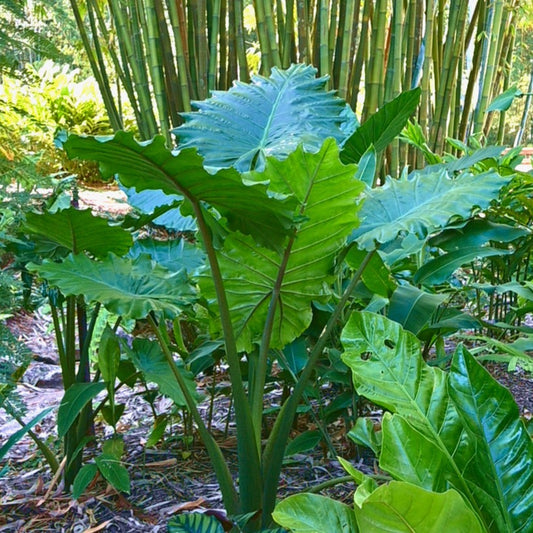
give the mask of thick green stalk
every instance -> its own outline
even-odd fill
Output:
[[[196,38],[196,47],[198,59],[198,92],[200,100],[208,97],[208,88],[207,84],[208,68],[209,61],[208,56],[209,52],[208,47],[208,32],[206,7],[206,0],[191,0],[191,5],[195,6],[196,20],[195,34]]]
[[[350,103],[352,109],[357,110],[358,104],[358,98],[363,69],[368,53],[369,28],[373,5],[371,0],[364,0],[364,4],[362,17],[360,42],[358,46],[353,69],[349,84],[351,92]]]
[[[139,132],[143,140],[153,137],[158,132],[158,128],[152,105],[146,72],[143,60],[139,56],[142,52],[142,45],[139,44],[140,38],[140,32],[136,7],[133,3],[129,11],[117,0],[109,0],[109,5],[117,33],[117,40],[122,52],[122,56],[126,59],[131,72],[132,81],[139,107],[140,121],[138,122]]]
[[[474,123],[474,134],[483,132],[483,128],[485,117],[485,111],[488,105],[490,99],[493,82],[496,70],[497,58],[497,53],[500,46],[499,40],[504,8],[504,0],[495,0],[493,10],[493,19],[491,27],[489,30],[489,49],[487,57],[486,66],[482,80],[482,87],[480,96],[476,107]]]
[[[185,28],[181,28],[177,5],[175,0],[168,0],[167,3],[171,23],[173,31],[175,50],[176,48],[176,60],[178,68],[178,73],[179,85],[182,99],[183,109],[185,111],[191,111],[189,83],[187,61],[185,55],[184,41],[186,34]]]
[[[264,390],[268,368],[268,359],[275,316],[279,303],[281,290],[289,259],[296,236],[294,233],[290,238],[285,250],[278,272],[277,278],[273,287],[266,319],[261,341],[258,360],[254,375],[251,399],[251,403],[252,419],[254,424],[259,454],[261,453],[261,434],[263,414],[263,410]]]
[[[339,96],[344,99],[348,99],[348,84],[352,61],[351,60],[351,52],[352,36],[355,7],[355,2],[351,1],[345,2],[345,10],[341,54],[339,77],[338,85],[337,86]]]
[[[474,49],[471,69],[464,97],[462,114],[457,137],[459,140],[466,141],[468,127],[476,80],[480,69],[483,46],[483,41],[478,39],[474,44]],[[479,10],[476,10],[477,14],[477,34],[481,35],[485,25],[486,9],[484,0],[478,0]]]
[[[272,10],[271,0],[256,0],[256,3],[262,3],[265,17],[265,23],[268,40],[269,51],[271,58],[272,66],[281,67],[281,59],[276,37],[276,32]]]
[[[261,53],[261,72],[268,75],[271,69],[274,64],[274,60],[272,56],[268,33],[266,23],[266,16],[264,7],[264,3],[260,0],[254,0],[253,4],[256,18],[257,30]]]
[[[310,21],[308,5],[306,0],[297,0],[297,14],[298,36],[298,59],[300,63],[310,63],[312,55],[312,50],[310,34]]]
[[[241,375],[240,360],[237,349],[235,336],[227,299],[224,287],[224,283],[217,256],[212,240],[210,231],[205,221],[201,205],[193,198],[189,198],[193,208],[211,270],[211,274],[215,289],[225,345],[234,402],[237,431],[237,441],[239,464],[239,473],[240,495],[242,504],[241,513],[254,512],[260,509],[262,499],[260,457],[258,451],[260,445],[256,441],[252,416],[249,403],[247,399]]]
[[[121,120],[107,79],[100,70],[100,66],[86,30],[85,25],[78,6],[75,0],[71,0],[71,5],[81,39],[94,76],[99,88],[112,128],[116,131],[121,128]],[[95,34],[94,39],[98,38]]]
[[[286,21],[284,27],[282,42],[283,43],[282,52],[282,68],[287,69],[290,65],[293,57],[294,35],[294,0],[286,0]]]
[[[188,408],[196,424],[203,443],[208,453],[217,477],[223,498],[225,507],[229,514],[235,514],[241,512],[239,507],[238,498],[231,474],[220,448],[208,430],[197,407],[194,399],[191,394],[181,373],[177,367],[172,354],[153,317],[149,314],[147,319],[157,339],[174,376],[187,403]]]
[[[231,2],[233,6],[234,12],[234,20],[236,40],[236,47],[239,71],[239,79],[246,83],[249,79],[249,72],[247,63],[245,42],[244,37],[243,12],[243,5],[242,0],[235,0]],[[232,19],[230,19],[229,24],[232,25]]]
[[[298,405],[316,365],[332,333],[338,325],[338,322],[353,291],[359,282],[366,267],[376,251],[369,252],[361,264],[348,285],[330,317],[322,333],[310,354],[307,362],[292,393],[283,405],[269,437],[263,454],[262,463],[264,479],[263,527],[269,526],[270,517],[275,505],[279,478],[287,441]]]
[[[156,102],[158,113],[161,132],[167,140],[168,147],[171,145],[169,117],[169,112],[166,99],[163,69],[161,62],[160,39],[159,29],[154,0],[145,0],[144,12],[145,16],[147,47],[147,56],[153,89],[153,96]]]
[[[329,57],[329,33],[328,29],[329,21],[329,15],[328,10],[329,4],[329,0],[320,0],[319,23],[319,72],[321,76],[329,74],[329,68],[330,64]],[[329,82],[328,87],[329,89]]]
[[[136,118],[136,122],[140,123],[142,119],[135,95],[133,86],[130,74],[126,64],[122,67],[116,52],[111,35],[106,25],[103,14],[98,4],[95,0],[88,0],[88,6],[90,1],[90,3],[96,15],[100,32],[102,35],[102,40],[107,46],[107,51],[111,59],[115,69],[116,74],[123,86],[126,92]],[[110,6],[110,11],[112,15],[111,4]]]
[[[208,91],[210,92],[216,89],[217,70],[218,62],[217,60],[218,56],[218,41],[220,20],[221,0],[214,0],[212,6],[212,11],[211,15],[209,36],[210,40],[209,47],[209,57],[208,80]]]
[[[365,102],[363,110],[363,122],[383,104],[384,90],[385,54],[385,46],[387,22],[387,0],[376,0],[373,22],[371,47],[372,53],[372,57],[369,63],[369,68],[367,72],[368,78],[366,85]]]

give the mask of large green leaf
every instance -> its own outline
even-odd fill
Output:
[[[487,247],[477,248],[460,249],[439,256],[429,261],[416,271],[413,279],[415,283],[422,283],[426,285],[433,285],[442,283],[448,280],[455,271],[462,266],[476,259],[481,258],[507,255],[511,253],[510,250]]]
[[[126,352],[135,365],[144,375],[146,381],[157,384],[161,393],[173,400],[176,405],[183,407],[187,406],[186,400],[160,347],[156,342],[145,339],[135,339],[131,348],[124,345]],[[192,397],[198,400],[202,397],[196,392],[196,385],[192,373],[185,369],[182,362],[178,361],[176,365],[184,380]]]
[[[205,254],[201,248],[189,242],[182,238],[173,240],[160,241],[149,238],[136,240],[129,252],[127,256],[135,258],[142,254],[149,254],[155,262],[172,272],[183,270],[191,272],[202,266],[205,262]]]
[[[484,479],[484,487],[498,504],[506,525],[506,531],[533,531],[533,458],[533,444],[523,423],[520,419],[518,408],[510,392],[494,380],[482,366],[462,346],[455,351],[449,381],[449,391],[461,418],[476,443],[476,462],[484,466],[483,470],[470,475]]]
[[[516,97],[521,97],[525,94],[515,86],[513,86],[494,98],[491,102],[487,108],[486,112],[501,111],[505,111],[510,108],[511,105]]]
[[[61,263],[45,261],[40,265],[28,265],[28,269],[37,273],[52,285],[57,287],[66,295],[84,295],[88,301],[99,301],[110,311],[118,315],[135,319],[144,318],[151,311],[167,311],[177,313],[194,301],[194,294],[184,271],[173,273],[152,263],[148,256],[141,256],[135,260],[119,258],[111,254],[101,262],[94,261],[83,255],[70,255]]]
[[[408,481],[429,490],[440,492],[452,487],[461,493],[489,531],[527,531],[531,530],[532,482],[529,466],[533,460],[532,444],[518,416],[518,411],[509,394],[461,348],[457,350],[449,380],[443,372],[426,364],[421,357],[419,344],[415,337],[381,316],[355,312],[344,331],[342,339],[346,349],[344,360],[352,369],[357,392],[394,412],[383,417],[380,467],[389,472],[397,479]]]
[[[177,155],[165,147],[165,138],[158,136],[150,141],[140,143],[136,141],[131,133],[118,132],[112,137],[99,138],[71,135],[63,145],[69,157],[99,161],[102,173],[106,176],[118,174],[121,183],[127,187],[134,187],[137,191],[150,190],[159,190],[168,195],[177,195],[204,202],[213,206],[228,220],[230,227],[252,235],[258,239],[270,242],[280,241],[286,234],[292,223],[290,212],[294,203],[291,199],[276,198],[270,197],[266,183],[244,184],[239,173],[233,169],[225,169],[213,174],[204,169],[202,157],[197,154],[195,148],[183,149]],[[218,147],[223,147],[225,143],[221,143]]]
[[[358,163],[368,149],[373,145],[376,152],[382,151],[400,134],[410,118],[418,107],[421,91],[419,87],[400,94],[400,95],[385,105],[358,128],[346,142],[341,153],[341,160],[346,163]]]
[[[299,203],[294,216],[301,220],[294,237],[287,240],[285,248],[277,251],[264,248],[254,243],[252,239],[237,233],[227,237],[223,248],[218,254],[233,322],[239,337],[239,347],[244,350],[250,349],[250,344],[261,337],[272,295],[280,272],[282,279],[277,304],[271,346],[281,348],[299,336],[309,326],[312,316],[311,301],[324,301],[329,295],[328,284],[331,280],[336,255],[357,223],[357,198],[365,185],[354,178],[354,168],[340,164],[336,143],[331,139],[325,142],[321,150],[314,154],[307,153],[300,147],[283,162],[269,157],[264,173],[250,173],[250,178],[270,181],[272,189],[281,194],[293,194]],[[200,279],[202,294],[214,299],[214,288],[210,277]]]
[[[301,493],[289,497],[277,504],[272,516],[277,523],[295,533],[356,533],[358,530],[353,510],[348,506],[320,495]]]
[[[52,213],[39,214],[35,213],[28,213],[26,217],[25,228],[32,233],[39,235],[71,252],[78,254],[85,251],[97,257],[103,257],[110,252],[120,255],[126,254],[132,243],[132,238],[130,234],[119,227],[109,225],[109,221],[93,215],[90,210],[79,210],[70,208]]]
[[[497,196],[500,189],[508,182],[508,178],[504,178],[492,171],[475,175],[463,174],[454,179],[448,178],[446,170],[443,169],[430,175],[416,174],[411,179],[404,178],[397,180],[388,179],[384,186],[376,189],[368,189],[365,193],[366,198],[360,213],[361,225],[354,233],[352,238],[357,240],[360,246],[368,250],[373,249],[376,243],[386,243],[395,239],[400,233],[425,237],[431,232],[444,226],[453,217],[468,217],[475,205],[483,209]]]
[[[105,383],[99,382],[94,383],[76,383],[67,389],[64,395],[58,410],[57,420],[58,434],[60,438],[65,435],[78,415],[88,402],[97,396],[101,391],[105,389]]]
[[[369,495],[363,504],[361,509],[355,507],[355,514],[360,531],[367,533],[381,533],[385,532],[404,533],[440,533],[444,532],[465,533],[481,533],[485,531],[474,512],[467,505],[459,493],[453,490],[449,490],[443,493],[430,492],[409,483],[394,481],[380,487]]]
[[[402,325],[403,328],[417,335],[421,332],[430,321],[433,315],[440,305],[446,301],[449,295],[428,293],[408,284],[398,286],[391,298],[387,314],[388,318]]]
[[[183,114],[187,123],[173,130],[180,140],[180,147],[196,147],[208,166],[220,168],[233,166],[241,171],[263,168],[268,156],[284,159],[301,144],[309,151],[318,151],[327,137],[334,137],[339,144],[352,133],[356,126],[355,116],[344,101],[325,89],[327,78],[315,78],[316,68],[304,65],[294,65],[285,71],[274,68],[269,78],[253,75],[251,84],[237,83],[229,90],[222,92],[214,91],[211,98],[194,104],[198,112]]]
[[[459,227],[455,227],[445,230],[429,240],[430,246],[436,246],[448,252],[456,250],[476,247],[480,247],[491,241],[502,242],[506,243],[531,234],[531,230],[523,227],[519,227],[507,224],[495,223],[486,219],[474,219],[465,224],[464,223]]]

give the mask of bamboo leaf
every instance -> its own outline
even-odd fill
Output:
[[[341,144],[357,125],[355,116],[343,100],[324,90],[327,78],[315,78],[316,71],[312,66],[294,65],[285,71],[273,67],[271,77],[253,76],[251,84],[236,83],[230,90],[223,92],[215,91],[210,99],[193,103],[199,112],[183,114],[187,122],[172,132],[179,137],[181,148],[196,147],[208,166],[218,168],[233,166],[242,172],[252,169],[262,170],[269,155],[283,160],[302,143],[306,151],[318,151],[326,138],[331,137]]]

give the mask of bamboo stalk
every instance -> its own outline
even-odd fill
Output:
[[[359,91],[363,68],[367,58],[369,43],[369,26],[373,11],[373,5],[371,0],[364,0],[364,4],[362,17],[360,42],[357,51],[350,81],[351,92],[350,104],[353,109],[357,109]]]
[[[175,0],[170,0],[166,3],[169,9],[169,17],[173,31],[176,60],[178,67],[178,73],[179,85],[183,108],[184,111],[191,111],[190,98],[189,81],[187,63],[187,59],[185,53],[184,39],[186,34],[181,24],[178,10],[178,6]]]
[[[230,5],[234,5],[234,18],[236,45],[239,73],[239,79],[244,82],[249,81],[249,72],[247,63],[245,42],[244,39],[243,10],[243,5],[242,0],[234,0],[233,2],[230,0]],[[232,20],[230,17],[230,27],[232,24]]]
[[[218,63],[217,59],[218,53],[218,43],[220,20],[221,0],[213,0],[210,27],[209,57],[208,80],[208,88],[209,92],[215,90],[216,86],[217,69]]]
[[[329,4],[328,0],[320,0],[319,21],[319,72],[321,76],[329,75],[329,67],[330,63],[329,58]],[[327,87],[330,88],[330,82],[328,81]]]
[[[384,91],[385,49],[385,44],[387,21],[387,0],[376,0],[372,32],[372,41],[370,47],[372,51],[372,59],[369,65],[369,71],[365,71],[365,79],[368,75],[368,81],[366,82],[365,99],[362,120],[366,120],[370,114],[374,113],[383,103]]]
[[[341,58],[339,64],[340,66],[337,86],[340,98],[348,99],[348,88],[349,76],[351,68],[351,64],[350,55],[351,51],[354,15],[356,2],[349,1],[344,3],[345,10],[341,49]]]

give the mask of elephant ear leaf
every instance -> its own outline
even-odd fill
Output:
[[[116,226],[110,226],[107,220],[93,215],[90,210],[78,210],[74,208],[70,208],[52,213],[27,213],[25,225],[26,230],[45,239],[50,243],[74,253],[88,252],[97,257],[104,257],[110,252],[120,255],[125,254],[132,244],[132,237],[128,232]]]
[[[382,244],[392,241],[399,235],[415,235],[420,238],[425,238],[429,233],[446,225],[452,217],[469,217],[474,205],[484,209],[496,198],[500,190],[509,180],[492,171],[474,175],[465,173],[454,179],[449,178],[445,169],[441,169],[431,174],[416,173],[411,178],[396,180],[388,179],[383,187],[367,190],[365,194],[366,198],[360,213],[361,225],[352,235],[352,239],[357,241],[360,247],[370,250],[374,248],[376,242]]]
[[[519,410],[510,392],[494,380],[464,347],[459,346],[455,352],[449,378],[449,393],[466,428],[476,443],[476,471],[469,474],[479,479],[479,484],[489,493],[499,510],[499,514],[505,526],[502,530],[511,531],[533,531],[533,471],[531,467],[533,460],[533,443],[519,416]]]
[[[98,161],[103,175],[107,176],[117,174],[121,183],[126,187],[134,187],[137,191],[158,190],[167,195],[183,196],[195,204],[205,203],[215,208],[228,222],[231,229],[238,230],[268,244],[279,242],[285,237],[292,223],[291,213],[294,203],[291,198],[274,197],[265,183],[244,183],[239,173],[234,169],[224,169],[212,174],[204,168],[203,161],[194,148],[184,149],[176,154],[166,148],[164,137],[156,136],[153,140],[141,143],[137,142],[131,133],[117,132],[113,137],[99,138],[70,135],[63,145],[69,157]]]
[[[161,267],[153,264],[147,256],[143,255],[135,260],[119,258],[111,254],[105,260],[96,262],[83,255],[69,255],[63,262],[58,263],[47,260],[40,265],[30,264],[28,269],[37,273],[52,285],[57,287],[66,295],[84,295],[88,301],[96,301],[101,303],[110,311],[118,315],[135,319],[145,318],[150,311],[166,311],[177,313],[194,301],[195,296],[184,271],[172,273]]]
[[[304,65],[294,65],[284,71],[274,68],[270,77],[253,76],[251,85],[237,82],[229,91],[214,91],[212,98],[194,104],[198,112],[183,114],[186,123],[172,131],[180,139],[180,148],[197,147],[207,166],[217,168],[234,167],[240,171],[262,170],[269,155],[283,160],[301,144],[309,151],[317,151],[327,137],[333,137],[339,144],[350,135],[357,125],[356,117],[344,101],[325,89],[327,78],[315,78],[316,68]]]
[[[308,154],[300,147],[284,161],[269,158],[264,172],[254,172],[247,175],[250,179],[269,180],[273,189],[280,194],[292,194],[298,201],[295,217],[299,223],[293,234],[278,251],[259,246],[248,237],[236,232],[226,238],[223,249],[219,251],[219,259],[234,325],[241,350],[249,350],[252,343],[260,339],[272,300],[276,299],[271,341],[272,347],[281,348],[299,336],[308,326],[312,317],[311,301],[323,301],[329,297],[328,283],[332,280],[336,254],[345,245],[347,237],[357,224],[358,198],[365,184],[354,178],[354,166],[345,166],[339,161],[337,144],[330,138],[318,153]],[[202,294],[211,299],[216,295],[211,277],[207,276],[200,279]],[[292,176],[289,182],[285,176]]]

